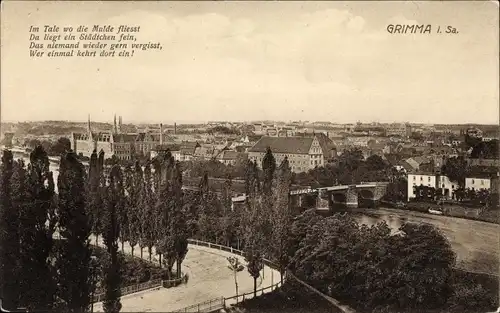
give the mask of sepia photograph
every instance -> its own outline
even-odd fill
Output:
[[[499,1],[23,1],[9,0],[1,2],[0,105],[0,312],[92,313],[97,312],[249,313],[500,313],[500,248]]]

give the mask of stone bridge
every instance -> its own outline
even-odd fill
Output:
[[[318,208],[343,211],[341,210],[356,208],[368,208],[375,207],[382,197],[386,194],[387,182],[369,182],[355,185],[343,185],[318,188],[319,189],[299,190],[290,192],[292,206],[303,208]]]
[[[308,189],[294,190],[290,192],[292,207],[296,207],[306,209],[313,208],[324,209],[328,209],[332,211],[345,211],[346,209],[363,208],[370,208],[375,207],[386,192],[388,182],[367,182],[355,185],[342,185],[312,189]],[[246,199],[245,194],[232,198],[233,204],[244,203]]]

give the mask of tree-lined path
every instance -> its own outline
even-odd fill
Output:
[[[203,247],[190,244],[188,253],[183,263],[183,271],[189,275],[188,283],[171,288],[163,288],[126,295],[121,298],[123,312],[158,312],[173,311],[201,302],[219,297],[233,297],[236,293],[233,273],[228,267],[229,263],[226,258],[230,256],[240,258],[241,263],[245,265],[244,258],[231,253],[211,248]],[[247,270],[245,269],[237,274],[239,294],[247,293],[253,291],[253,278],[249,276]],[[280,280],[280,273],[266,266],[264,270],[263,278],[258,280],[259,288],[270,286]],[[94,304],[94,312],[103,312],[102,303]],[[132,250],[127,241],[124,246],[124,252],[130,255]],[[140,256],[140,249],[137,245],[134,249],[134,256]],[[148,260],[149,256],[147,249],[143,249],[143,258]],[[95,237],[91,236],[91,242],[95,245]],[[99,246],[103,245],[103,241],[99,239]],[[159,263],[155,257],[154,262]]]

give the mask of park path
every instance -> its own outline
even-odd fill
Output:
[[[233,297],[236,293],[233,273],[228,267],[227,257],[231,256],[239,258],[242,264],[247,264],[242,257],[225,251],[189,244],[189,250],[182,265],[182,271],[189,275],[188,282],[169,289],[163,288],[126,295],[121,298],[122,312],[169,312],[202,302],[222,297]],[[258,288],[266,287],[276,283],[280,280],[280,273],[266,266],[261,273],[261,278],[257,279]],[[253,279],[245,269],[237,274],[239,294],[253,292]],[[94,312],[103,312],[102,303],[95,303]],[[125,242],[124,253],[131,254],[131,247]],[[135,247],[134,256],[140,256],[140,247]],[[149,255],[144,248],[143,258],[148,259]],[[92,236],[92,243],[95,244],[95,237]],[[99,240],[99,246],[103,245],[102,240]]]

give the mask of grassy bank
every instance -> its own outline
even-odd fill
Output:
[[[378,307],[366,308],[363,303],[358,302],[352,297],[343,299],[337,297],[338,300],[348,305],[359,313],[436,313],[475,313],[494,312],[499,305],[499,281],[497,277],[484,274],[477,274],[457,269],[454,269],[451,282],[453,292],[446,303],[440,307],[420,309],[416,308],[402,308]],[[319,290],[321,286],[316,286]]]
[[[125,287],[142,283],[152,280],[161,278],[166,279],[167,275],[166,269],[160,268],[149,262],[126,254],[120,253],[123,261],[122,272],[122,288]],[[103,261],[106,257],[106,251],[100,247],[93,247],[93,255],[97,256],[97,261],[102,269]],[[99,283],[97,285],[96,294],[103,292],[102,288]],[[103,281],[102,276],[102,270],[97,278],[97,282]]]
[[[283,287],[270,293],[259,296],[256,298],[250,299],[240,303],[227,311],[233,313],[342,313],[339,309],[335,307],[327,301],[319,296],[307,290],[302,286],[297,283],[291,282],[286,282]]]
[[[432,209],[443,209],[443,216],[449,216],[461,218],[481,221],[493,223],[500,224],[500,210],[496,209],[484,209],[467,207],[459,204],[453,204],[447,203],[440,205],[430,202],[410,202],[406,204],[405,209],[424,213],[428,213],[429,208]]]

